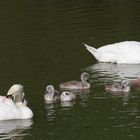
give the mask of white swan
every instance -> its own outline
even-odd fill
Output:
[[[24,94],[23,90],[23,86],[19,84],[16,84],[12,86],[9,90],[7,94],[7,96],[0,96],[0,120],[4,120],[21,119],[28,119],[33,117],[33,113],[31,109],[26,106],[24,102],[23,104],[23,98]]]
[[[121,42],[108,45],[103,46],[97,49],[90,46],[86,44],[83,45],[85,45],[87,50],[100,62],[107,62],[118,63],[135,64],[139,64],[140,62],[140,42],[134,41],[123,41],[125,42]]]
[[[73,90],[83,90],[91,88],[90,87],[90,83],[87,82],[87,81],[89,78],[89,74],[85,72],[84,71],[81,75],[81,81],[75,81],[75,80],[62,83],[59,85],[60,89]]]
[[[46,87],[46,91],[44,95],[44,98],[46,102],[50,102],[50,103],[59,99],[60,99],[60,95],[58,91],[55,90],[53,85],[49,85]]]
[[[76,95],[71,92],[65,91],[63,91],[60,97],[61,101],[71,101],[75,99],[76,97]]]

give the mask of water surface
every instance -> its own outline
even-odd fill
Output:
[[[69,1],[59,0],[47,0],[36,1],[32,0],[28,1],[12,1],[8,0],[0,2],[0,79],[0,87],[1,95],[5,94],[10,86],[15,83],[19,83],[23,84],[27,100],[29,101],[28,106],[34,111],[34,116],[32,120],[24,121],[16,121],[0,122],[0,138],[3,139],[46,140],[61,140],[65,139],[70,140],[75,139],[79,140],[92,139],[97,140],[101,139],[108,140],[130,140],[139,139],[140,137],[139,130],[140,132],[140,98],[139,91],[132,91],[126,95],[113,96],[110,94],[105,92],[104,87],[106,84],[123,79],[134,79],[140,76],[139,65],[125,65],[103,64],[97,63],[93,56],[85,49],[83,42],[88,44],[97,48],[103,45],[114,43],[126,40],[140,40],[140,2],[136,0],[120,0],[116,1],[110,0],[73,0]],[[57,102],[52,104],[47,104],[44,102],[43,95],[44,94],[46,85],[53,84],[58,89],[59,83],[72,79],[79,80],[80,78],[80,73],[84,71],[90,72],[90,81],[92,85],[91,90],[87,93],[77,93],[77,98],[74,102],[66,103]]]

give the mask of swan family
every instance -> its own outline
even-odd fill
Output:
[[[6,95],[7,96],[0,96],[0,120],[4,120],[23,119],[30,119],[33,117],[33,113],[31,109],[28,107],[27,106],[27,102],[25,99],[25,94],[23,88],[24,87],[20,84],[13,84],[15,85],[11,86]],[[89,79],[89,74],[85,72],[84,71],[81,75],[81,81],[74,81],[76,80],[65,82],[59,85],[60,91],[55,90],[54,86],[52,85],[48,85],[46,86],[46,90],[44,95],[44,99],[46,102],[47,103],[53,103],[54,101],[69,102],[74,101],[76,98],[76,94],[75,92],[80,90],[90,89],[90,83],[86,81]],[[139,78],[135,80],[122,80],[121,82],[115,83],[111,85],[106,85],[105,87],[105,91],[115,93],[113,92],[120,93],[128,93],[132,87],[132,89],[135,89],[140,88],[140,78]]]
[[[140,42],[132,41],[126,41],[122,42],[103,46],[97,49],[85,44],[87,50],[92,54],[93,54],[96,59],[100,62],[122,63],[130,64],[136,64],[140,63]],[[30,119],[33,117],[33,113],[31,109],[27,106],[27,102],[25,99],[25,95],[22,84],[14,84],[14,85],[10,87],[10,88],[5,96],[0,96],[0,120],[4,120],[23,119]],[[48,103],[52,103],[56,101],[67,102],[71,102],[75,100],[76,98],[76,93],[74,92],[90,89],[91,85],[88,81],[90,76],[87,72],[83,72],[82,74],[81,72],[81,81],[71,80],[73,81],[67,81],[59,84],[59,87],[60,91],[55,90],[54,86],[52,85],[48,85],[46,86],[46,90],[44,96],[44,100]],[[120,92],[127,93],[132,89],[140,89],[140,78],[139,78],[135,80],[123,80],[120,82],[105,86],[105,90],[108,92]]]
[[[81,81],[78,81],[74,80],[65,82],[60,84],[59,87],[61,91],[61,95],[59,91],[55,90],[53,85],[47,85],[45,95],[44,93],[44,98],[46,102],[53,102],[58,100],[65,101],[71,101],[75,99],[76,97],[76,96],[73,92],[81,90],[85,90],[90,88],[90,84],[87,80],[89,79],[89,74],[87,72],[83,72],[82,74],[81,72]]]
[[[27,102],[25,99],[25,92],[24,94],[23,86],[20,84],[16,84],[12,85],[5,96],[0,96],[0,120],[6,120],[25,119],[30,119],[33,117],[33,113],[31,109],[27,106]],[[81,89],[79,90],[89,89],[90,87],[90,83],[87,82],[88,77],[89,79],[89,74],[85,72],[81,74],[81,81],[67,82],[67,84],[64,83],[59,85],[61,90],[60,92],[56,90],[55,89],[53,85],[48,85],[46,86],[46,90],[44,96],[44,100],[48,103],[52,103],[52,102],[60,100],[62,102],[70,102],[74,100],[75,100],[76,96],[77,95],[70,90],[76,90]],[[66,84],[66,88],[65,86]]]

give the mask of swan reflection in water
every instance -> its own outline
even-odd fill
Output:
[[[140,65],[136,64],[122,64],[104,63],[96,63],[98,64],[94,64],[83,69],[89,73],[90,73],[90,83],[91,81],[93,88],[94,86],[97,87],[104,86],[104,87],[109,84],[114,84],[116,82],[120,82],[125,79],[126,80],[131,80],[129,81],[136,79],[140,77]],[[113,93],[109,95],[113,97],[113,98],[117,97],[121,97],[123,102],[125,103],[128,102],[129,98],[131,97],[131,93],[121,93],[119,94]],[[94,89],[93,90],[94,92]]]
[[[105,63],[98,63],[87,67],[86,69],[85,67],[86,71],[88,71],[90,73],[91,77],[91,82],[95,83],[96,85],[99,84],[104,84],[114,81],[119,81],[123,79],[138,79],[136,78],[140,77],[140,65],[132,64],[121,64]]]
[[[8,139],[15,140],[13,139],[20,140],[24,139],[24,136],[29,135],[27,131],[24,130],[28,130],[31,129],[31,125],[33,124],[32,120],[28,119],[29,120],[10,120],[0,121],[0,138],[1,140]]]
[[[128,103],[129,99],[130,97],[131,99],[131,93],[129,92],[123,93],[125,92],[119,92],[121,93],[117,92],[119,93],[112,92],[111,94],[107,93],[108,94],[110,94],[108,95],[112,97],[110,98],[117,98],[115,97],[120,98],[121,98],[121,99],[123,103],[124,104]]]
[[[74,105],[74,101],[61,101],[61,107],[69,109],[67,108],[69,108],[73,106]]]

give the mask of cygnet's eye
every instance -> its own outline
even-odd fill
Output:
[[[68,91],[67,93],[66,91],[66,95],[69,95]]]
[[[49,91],[52,89],[49,87],[46,89]]]

